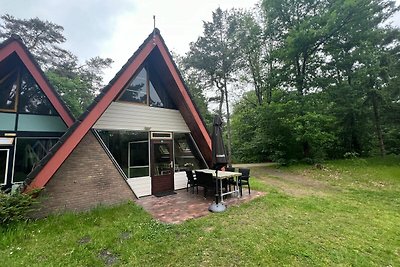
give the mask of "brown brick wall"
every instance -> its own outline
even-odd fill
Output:
[[[99,205],[110,205],[119,203],[134,199],[135,197],[129,186],[114,165],[96,138],[91,131],[89,131],[47,184],[44,190],[39,198],[40,202],[40,209],[34,213],[34,217],[39,217],[54,213],[65,211],[81,211],[88,210]]]

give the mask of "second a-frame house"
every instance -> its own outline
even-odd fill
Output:
[[[0,44],[0,188],[7,191],[14,185],[23,183],[27,176],[41,159],[45,157],[53,146],[73,123],[74,119],[67,107],[58,95],[56,91],[49,83],[41,69],[18,36],[13,36]]]
[[[187,164],[197,169],[206,168],[211,161],[211,140],[204,123],[157,28],[149,36],[87,110],[63,136],[50,153],[28,177],[27,190],[44,187],[42,207],[45,213],[64,210],[84,210],[100,204],[111,204],[138,197],[170,191],[186,187],[187,179],[184,171]]]

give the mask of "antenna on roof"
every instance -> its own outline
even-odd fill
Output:
[[[155,44],[156,29],[156,17],[157,16],[153,15],[153,43]]]

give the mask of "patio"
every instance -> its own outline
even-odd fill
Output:
[[[176,194],[161,197],[151,196],[143,197],[136,200],[136,203],[140,205],[156,219],[162,222],[167,223],[178,224],[190,219],[197,218],[211,214],[208,210],[209,206],[215,198],[210,193],[205,200],[204,198],[203,189],[199,186],[199,193],[192,194],[191,191],[187,192],[186,189],[176,190]],[[224,202],[227,207],[236,206],[261,196],[265,195],[265,192],[261,192],[252,190],[250,195],[249,195],[246,187],[243,191],[243,195],[241,198],[233,197],[227,197]]]

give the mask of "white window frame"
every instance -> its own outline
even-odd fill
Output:
[[[143,168],[148,167],[148,176],[150,176],[150,157],[149,159],[149,163],[148,165],[140,166],[131,166],[130,164],[131,154],[130,149],[130,145],[133,143],[148,143],[148,150],[150,153],[149,146],[149,140],[145,140],[141,141],[138,141],[128,142],[128,177],[126,178],[131,179],[133,179],[143,177],[148,177],[146,176],[134,177],[130,177],[130,171],[132,167],[132,169],[139,168]]]
[[[154,140],[173,140],[173,133],[171,132],[151,132],[151,139]],[[167,135],[169,136],[161,136],[163,137],[154,136],[156,134],[160,134]]]
[[[0,148],[0,151],[5,151],[7,152],[6,163],[5,173],[4,176],[3,183],[1,183],[1,185],[5,185],[6,183],[8,171],[9,163],[9,159],[10,149],[8,148]]]

